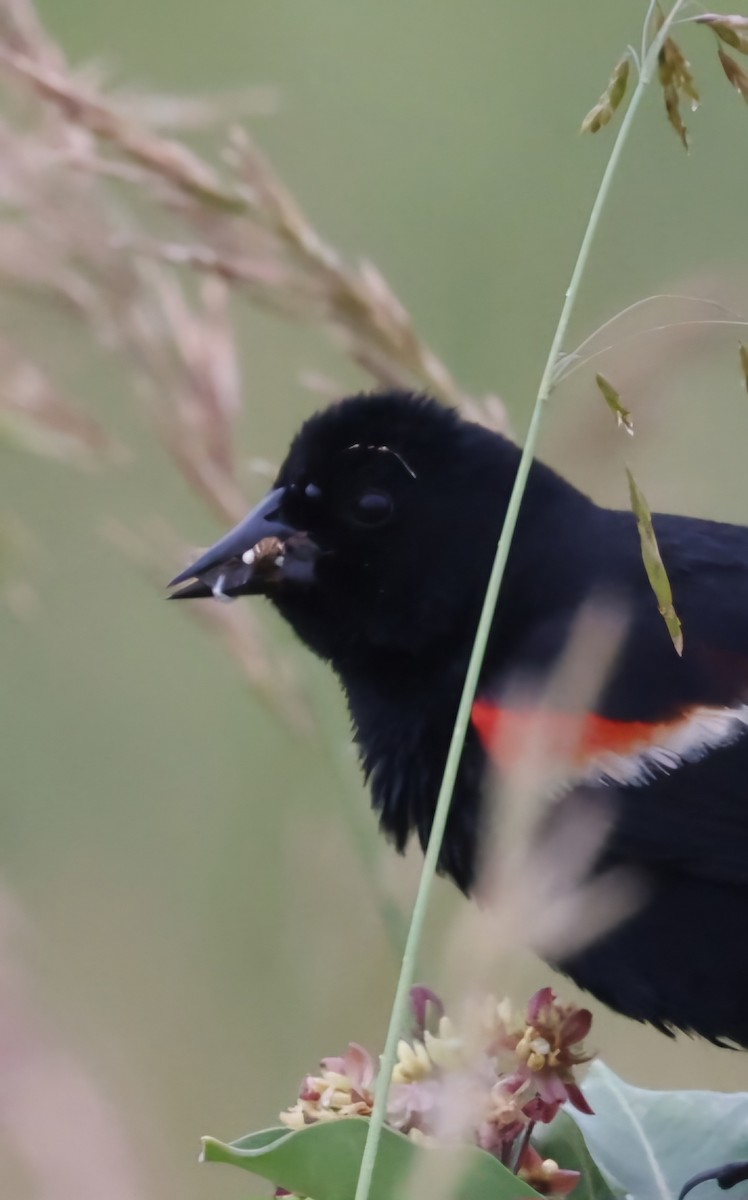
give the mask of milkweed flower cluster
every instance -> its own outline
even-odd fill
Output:
[[[412,1031],[400,1040],[388,1097],[387,1124],[422,1146],[459,1142],[473,1143],[498,1158],[543,1194],[565,1197],[578,1182],[579,1173],[561,1169],[553,1160],[543,1159],[529,1141],[535,1123],[550,1123],[566,1101],[581,1111],[591,1112],[573,1072],[590,1058],[582,1044],[592,1024],[590,1011],[560,1003],[550,988],[540,989],[529,1001],[525,1013],[516,1013],[508,1000],[497,1001],[493,996],[467,1004],[458,1022],[447,1017],[440,999],[428,988],[411,989]],[[344,1055],[323,1059],[318,1073],[304,1076],[296,1103],[280,1115],[281,1122],[295,1130],[318,1122],[371,1115],[376,1081],[375,1059],[361,1046],[351,1042]]]

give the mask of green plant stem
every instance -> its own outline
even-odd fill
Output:
[[[649,2],[643,25],[642,33],[641,54],[641,63],[643,64],[645,60],[647,52],[647,40],[655,11],[658,5],[659,0],[649,0]]]
[[[591,249],[619,162],[634,120],[668,31],[684,0],[677,0],[651,44],[642,64],[638,82],[620,127],[597,192],[588,220],[541,379],[520,461],[499,540],[472,648],[437,801],[431,831],[403,955],[401,969],[395,994],[355,1196],[355,1200],[368,1200],[381,1132],[385,1120],[388,1094],[400,1033],[404,1026],[410,989],[413,984],[416,960],[471,711],[505,569],[536,445],[544,408],[552,389],[561,347],[565,338]]]

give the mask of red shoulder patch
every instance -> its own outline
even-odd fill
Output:
[[[498,762],[507,767],[515,766],[534,730],[541,729],[545,750],[576,767],[581,767],[593,760],[609,755],[632,756],[664,741],[681,720],[654,723],[618,721],[599,716],[593,713],[579,714],[528,709],[505,708],[490,701],[477,699],[472,706],[472,722],[486,751]]]

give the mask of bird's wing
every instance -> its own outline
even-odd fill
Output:
[[[587,712],[575,712],[573,705],[543,713],[541,737],[545,752],[565,756],[570,783],[616,796],[617,812],[613,852],[637,861],[667,866],[717,880],[748,883],[748,530],[741,527],[661,515],[655,522],[684,634],[683,658],[676,655],[647,583],[628,591],[633,598],[630,627],[610,677]],[[511,668],[504,667],[480,689],[473,710],[473,724],[485,749],[502,767],[511,767],[522,747],[532,745],[525,732],[537,719],[537,709],[512,703]],[[630,579],[643,569],[630,530],[616,560]],[[533,631],[535,643],[560,644],[564,637],[550,625]],[[514,662],[541,658],[532,648],[520,648]]]

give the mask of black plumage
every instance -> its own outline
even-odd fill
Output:
[[[671,515],[654,515],[654,525],[685,634],[682,658],[674,650],[644,570],[635,519],[630,513],[602,509],[545,465],[533,464],[477,690],[482,701],[500,704],[517,674],[543,682],[558,662],[583,603],[613,599],[628,617],[623,646],[593,708],[600,729],[652,729],[646,762],[636,779],[591,774],[584,781],[585,801],[605,803],[613,796],[615,815],[603,862],[631,865],[648,883],[644,906],[602,938],[558,965],[617,1011],[669,1031],[678,1028],[748,1046],[748,719],[742,707],[748,696],[748,528]],[[481,603],[520,455],[515,444],[424,397],[393,392],[348,398],[309,419],[298,433],[268,497],[246,520],[174,581],[181,597],[265,593],[313,651],[331,664],[345,690],[363,766],[383,830],[401,850],[414,831],[425,846]],[[480,854],[488,756],[475,725],[468,731],[439,866],[467,893],[473,887]],[[253,547],[272,545],[272,570],[260,571]],[[626,762],[636,764],[642,748],[632,748]]]

